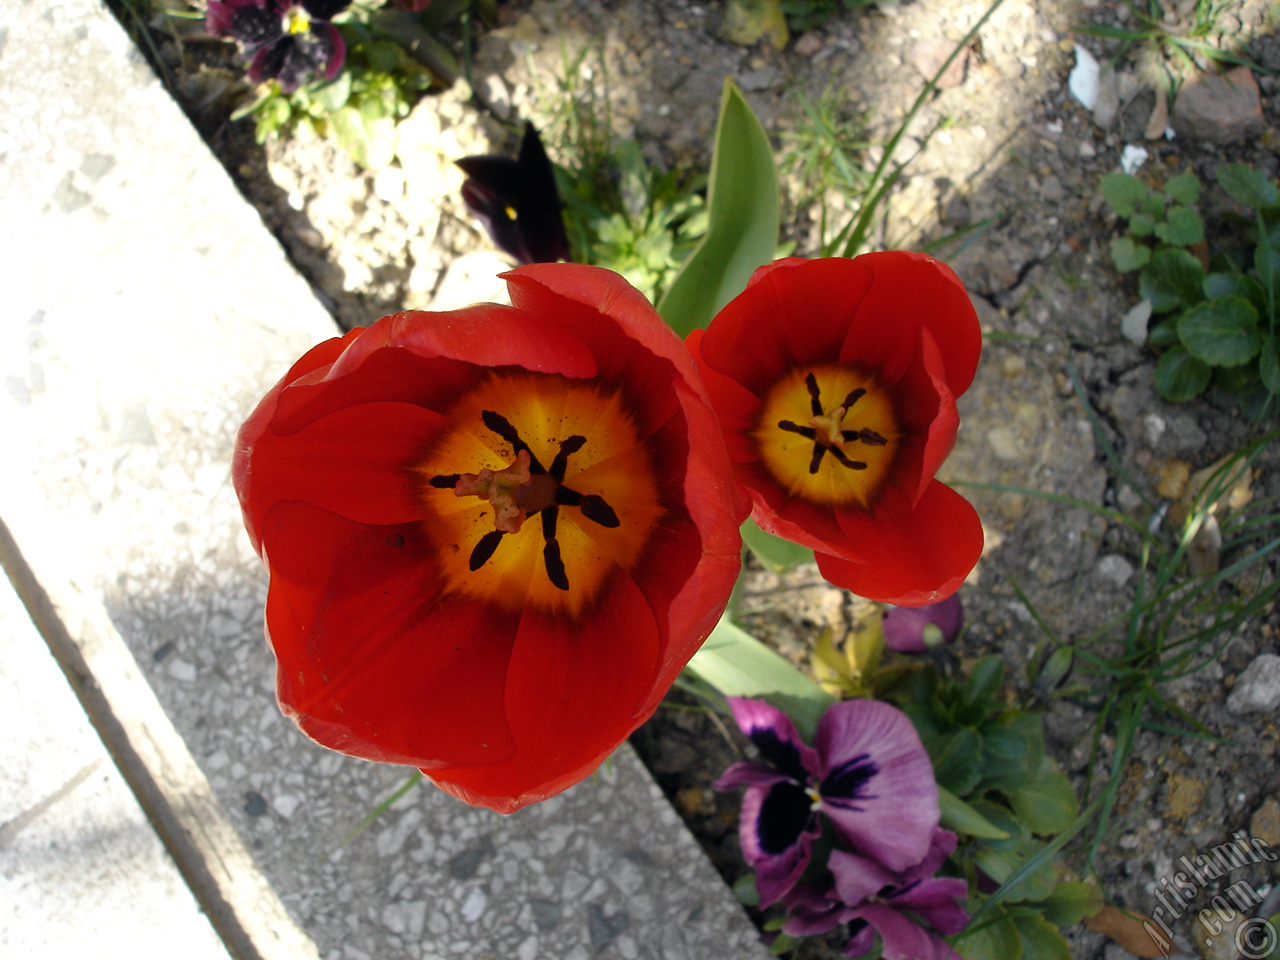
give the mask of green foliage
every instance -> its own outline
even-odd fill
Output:
[[[367,24],[350,22],[339,25],[348,49],[343,71],[332,81],[314,81],[288,94],[282,93],[278,84],[270,80],[258,100],[234,114],[234,118],[253,116],[257,142],[293,133],[304,123],[318,136],[332,138],[357,164],[368,169],[379,169],[394,160],[397,143],[396,126],[420,97],[438,81],[435,75],[405,51],[399,43],[381,36]]]
[[[1128,233],[1112,242],[1112,261],[1119,271],[1139,270],[1139,292],[1158,317],[1147,341],[1155,348],[1164,350],[1155,372],[1156,389],[1168,400],[1179,402],[1194,398],[1211,385],[1241,395],[1248,410],[1265,410],[1280,391],[1280,371],[1277,320],[1280,315],[1280,199],[1275,184],[1261,172],[1238,162],[1220,166],[1217,181],[1226,194],[1251,211],[1241,230],[1252,245],[1251,255],[1242,257],[1220,254],[1211,261],[1209,270],[1185,248],[1202,243],[1204,224],[1192,205],[1199,199],[1199,183],[1190,172],[1169,179],[1162,193],[1154,193],[1136,177],[1116,172],[1102,179],[1102,194],[1115,212],[1128,220]]]
[[[1161,0],[1122,0],[1131,15],[1128,24],[1119,26],[1091,23],[1082,28],[1081,32],[1121,42],[1119,54],[1123,56],[1136,46],[1144,48],[1146,60],[1159,74],[1170,94],[1188,77],[1199,71],[1198,61],[1227,65],[1246,65],[1258,70],[1252,54],[1239,36],[1238,25],[1227,28],[1231,20],[1223,18],[1234,5],[1234,0],[1195,0],[1191,3],[1166,3]]]
[[[792,129],[783,132],[783,149],[779,166],[795,180],[801,190],[794,203],[798,210],[817,211],[819,248],[825,253],[832,249],[833,239],[828,234],[831,217],[831,198],[836,195],[852,206],[864,202],[872,183],[870,173],[863,168],[862,161],[869,144],[863,137],[863,118],[847,115],[846,106],[850,97],[845,89],[834,84],[826,87],[816,101],[798,90],[793,97],[799,113]]]
[[[1101,896],[1091,884],[1062,881],[1048,836],[1064,840],[1079,827],[1080,813],[1076,795],[1065,773],[1043,750],[1043,715],[1025,703],[1011,703],[1004,694],[1005,670],[997,655],[979,659],[964,678],[928,664],[913,672],[898,689],[895,699],[913,722],[932,760],[939,785],[943,824],[963,838],[954,856],[964,876],[972,878],[978,869],[1001,887],[981,923],[974,923],[955,942],[956,949],[969,960],[1019,957],[1067,958],[1067,945],[1057,928],[1077,921],[1080,915],[1101,905]],[[1032,659],[1037,691],[1056,690],[1067,672],[1069,658],[1040,652]],[[975,893],[970,903],[985,903],[988,898]]]
[[[614,132],[603,56],[586,63],[594,51],[587,46],[572,59],[566,55],[553,89],[544,91],[542,99],[550,115],[541,133],[551,155],[563,162],[556,169],[557,188],[565,207],[565,223],[573,260],[616,270],[655,303],[669,288],[677,272],[706,231],[706,209],[700,191],[705,179],[675,171],[661,171],[648,163],[635,140],[623,140]],[[597,74],[603,79],[600,88],[582,79]]]
[[[779,229],[779,193],[771,146],[758,119],[732,79],[725,80],[710,173],[707,232],[657,306],[659,314],[682,337],[708,324],[713,316],[745,287],[753,271],[775,258]]]
[[[793,31],[801,31],[811,29],[822,25],[839,13],[864,7],[871,5],[875,0],[780,0],[780,6],[789,27]]]

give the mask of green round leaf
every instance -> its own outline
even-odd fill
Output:
[[[1077,797],[1075,791],[1066,775],[1050,757],[1042,757],[1039,769],[1031,780],[1009,794],[1009,799],[1018,818],[1029,827],[1033,833],[1045,836],[1058,834],[1069,827],[1079,813]]]
[[[1209,383],[1212,372],[1209,366],[1191,355],[1185,348],[1179,345],[1171,348],[1161,356],[1155,371],[1155,383],[1157,391],[1167,400],[1174,402],[1184,402],[1191,399],[1201,392]]]
[[[1200,302],[1179,318],[1177,326],[1180,340],[1194,356],[1212,366],[1235,367],[1244,364],[1257,355],[1261,346],[1257,312],[1249,301],[1237,294]]]
[[[1166,183],[1164,189],[1165,194],[1175,202],[1187,205],[1194,204],[1198,199],[1200,191],[1200,182],[1194,173],[1187,172],[1170,178]]]
[[[1113,241],[1111,248],[1113,264],[1119,272],[1127,272],[1138,269],[1146,265],[1151,257],[1151,251],[1147,246],[1136,243],[1132,237],[1124,236]]]
[[[1205,272],[1199,261],[1185,250],[1161,250],[1153,255],[1139,277],[1139,289],[1142,297],[1151,301],[1154,313],[1165,313],[1180,307],[1188,307],[1203,299],[1202,287],[1205,277]]]
[[[1022,960],[1071,960],[1071,954],[1067,942],[1053,925],[1043,917],[1037,914],[1022,914],[1013,918],[1023,945]]]
[[[1137,211],[1140,204],[1148,196],[1149,190],[1138,178],[1129,174],[1116,172],[1106,175],[1101,182],[1101,191],[1104,198],[1117,214],[1124,217],[1130,217]]]
[[[1139,212],[1130,219],[1129,228],[1132,234],[1137,237],[1144,237],[1151,236],[1156,230],[1156,221],[1154,216],[1144,212]]]
[[[992,922],[975,925],[972,931],[964,931],[955,942],[955,949],[967,960],[1023,960],[1023,951],[1022,940],[1015,922],[1010,918],[1006,916]]]
[[[1185,206],[1175,206],[1168,211],[1167,219],[1161,240],[1172,246],[1190,246],[1204,240],[1204,224],[1199,214],[1194,210]]]
[[[1175,319],[1169,318],[1150,328],[1147,340],[1152,347],[1158,349],[1174,346],[1178,342],[1176,324]]]
[[[1060,927],[1070,926],[1096,914],[1103,906],[1105,901],[1100,889],[1092,883],[1080,881],[1064,881],[1057,886],[1049,897],[1039,903],[1038,907],[1049,921]]]
[[[1237,201],[1256,210],[1264,208],[1277,206],[1280,202],[1275,185],[1265,174],[1242,163],[1227,163],[1219,167],[1217,173],[1218,182],[1227,194]]]
[[[1232,367],[1220,367],[1214,368],[1211,384],[1215,387],[1226,392],[1239,394],[1247,392],[1259,385],[1258,365],[1254,362],[1240,366]]]
[[[974,728],[967,727],[953,733],[940,736],[925,743],[934,767],[935,779],[940,786],[959,796],[964,796],[975,787],[982,775],[982,761],[983,738]]]

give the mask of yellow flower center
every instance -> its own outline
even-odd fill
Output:
[[[901,436],[890,397],[874,378],[835,364],[792,371],[774,386],[765,400],[753,435],[767,470],[790,495],[820,505],[868,507],[875,499],[893,463]]]
[[[429,530],[449,589],[514,610],[531,604],[553,614],[575,615],[597,597],[613,569],[632,570],[662,513],[651,459],[619,392],[560,377],[524,372],[493,372],[445,413],[453,424],[415,469],[424,479],[423,494],[430,507]]]
[[[299,5],[295,5],[284,14],[284,32],[289,35],[306,33],[310,30],[311,18],[305,9]]]

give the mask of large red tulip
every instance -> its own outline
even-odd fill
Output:
[[[513,306],[483,305],[447,313],[404,312],[317,346],[297,361],[240,430],[232,472],[248,531],[271,576],[266,613],[267,636],[278,660],[278,701],[306,734],[325,746],[367,759],[414,765],[447,792],[505,813],[553,795],[585,777],[650,714],[724,609],[741,564],[738,528],[749,508],[733,480],[722,437],[691,357],[642,296],[613,272],[571,264],[541,264],[506,274]]]
[[[745,290],[689,341],[724,429],[736,476],[753,496],[755,521],[765,530],[814,549],[820,571],[830,581],[871,599],[914,607],[938,601],[954,592],[977,563],[983,544],[981,524],[969,502],[933,477],[954,444],[959,421],[955,400],[973,381],[981,345],[980,324],[964,288],[949,267],[922,254],[886,251],[849,259],[784,259],[758,269]]]

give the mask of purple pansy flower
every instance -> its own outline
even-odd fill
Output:
[[[963,608],[958,594],[954,594],[945,600],[918,608],[904,607],[895,607],[886,611],[883,617],[883,630],[886,645],[900,653],[924,653],[932,645],[949,643],[957,637],[963,624]],[[928,642],[926,631],[931,632],[933,643]]]
[[[823,882],[798,885],[783,899],[791,916],[782,930],[795,936],[823,933],[842,923],[849,923],[851,936],[845,955],[859,958],[872,948],[875,930],[882,936],[884,960],[959,960],[958,956],[941,938],[960,932],[968,921],[968,914],[959,902],[967,896],[967,885],[963,879],[938,877],[934,875],[955,848],[957,840],[955,833],[937,828],[933,834],[927,854],[920,863],[902,872],[892,872],[872,860],[844,850],[833,850],[828,861],[829,874]]]
[[[841,842],[891,871],[900,872],[923,860],[939,822],[938,794],[931,763],[908,717],[886,702],[862,699],[844,701],[831,706],[820,720],[813,749],[803,743],[787,715],[763,701],[728,698],[737,723],[767,761],[736,763],[715,783],[718,790],[747,786],[740,814],[740,835],[743,854],[754,869],[762,907],[777,901],[796,884],[810,860],[813,843],[823,831],[820,815],[829,820]]]
[[[319,73],[331,80],[339,73],[345,57],[345,45],[341,33],[328,21],[348,6],[350,0],[209,0],[206,21],[207,28],[212,35],[237,39],[250,61],[248,76],[255,82],[270,78],[278,79],[282,92],[289,93]]]
[[[469,210],[475,215],[498,248],[511,255],[521,264],[568,260],[570,253],[553,166],[532,123],[526,123],[518,157],[514,159],[501,156],[472,156],[455,161],[467,176],[462,186],[462,197]]]

